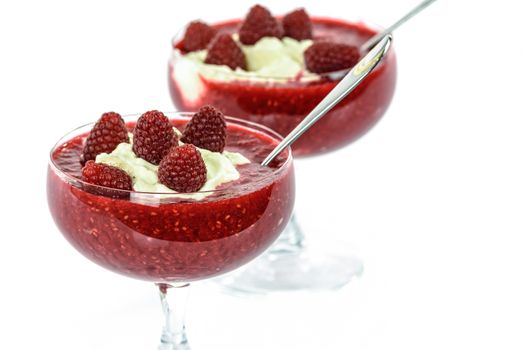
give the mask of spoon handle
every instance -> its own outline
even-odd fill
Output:
[[[364,51],[373,46],[381,39],[386,35],[390,34],[397,28],[411,18],[427,7],[432,3],[437,0],[425,0],[418,5],[414,8],[408,13],[392,25],[378,33],[366,41],[361,47]]]
[[[345,97],[358,86],[361,81],[375,68],[388,51],[391,44],[392,37],[387,35],[362,59],[347,74],[320,103],[307,115],[299,125],[289,133],[263,161],[261,165],[266,166],[281,152],[294,142],[308,129],[328,112]]]

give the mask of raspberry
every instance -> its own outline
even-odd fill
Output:
[[[162,159],[169,151],[171,147],[178,144],[178,139],[168,118],[161,112],[156,110],[152,110],[145,113],[139,118],[134,129],[133,144],[133,152],[139,157],[153,164],[158,165]]]
[[[358,63],[360,57],[359,50],[357,47],[344,44],[328,42],[316,42],[304,52],[305,64],[308,70],[314,73],[323,73],[336,71],[351,68]]]
[[[280,24],[265,7],[258,5],[254,5],[250,10],[242,24],[239,30],[239,38],[242,43],[248,45],[252,45],[254,44],[263,37],[274,37],[281,38],[283,35],[283,30]]]
[[[182,142],[192,144],[197,147],[209,150],[213,152],[221,152],[224,150],[226,138],[226,123],[222,112],[211,106],[202,106],[199,110],[191,119],[186,126],[181,139]]]
[[[246,60],[245,55],[241,49],[229,34],[221,34],[216,36],[209,46],[205,62],[206,64],[225,65],[234,70],[238,67],[246,70]]]
[[[184,193],[197,191],[203,186],[206,181],[207,171],[205,164],[199,151],[191,144],[184,145],[172,148],[168,154],[160,163],[158,171],[158,177],[160,182],[173,190]]]
[[[304,9],[298,9],[290,13],[285,16],[282,21],[284,32],[284,36],[290,37],[299,40],[312,39],[312,24],[309,16]]]
[[[82,164],[90,160],[95,160],[96,156],[101,153],[110,153],[116,148],[118,144],[129,141],[128,131],[124,122],[120,114],[113,112],[108,112],[103,114],[93,127],[86,140],[83,150],[82,159]]]
[[[214,28],[205,23],[201,21],[193,21],[187,26],[183,40],[183,46],[185,50],[189,52],[193,51],[202,50],[206,48],[217,32]]]
[[[89,160],[82,170],[82,180],[91,184],[114,189],[131,191],[133,190],[131,177],[124,171],[118,168],[104,164],[96,163],[92,160]],[[128,193],[122,193],[117,191],[113,191],[106,189],[102,189],[88,187],[85,189],[96,194],[105,195],[116,198],[125,196]]]

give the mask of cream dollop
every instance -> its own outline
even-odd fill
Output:
[[[187,102],[197,104],[201,95],[205,92],[206,87],[201,78],[218,81],[228,81],[241,80],[268,83],[287,81],[297,79],[301,81],[314,81],[320,78],[317,74],[309,72],[304,65],[304,51],[314,42],[310,40],[299,41],[286,37],[282,39],[271,37],[262,38],[254,45],[243,45],[238,40],[238,35],[234,33],[233,37],[246,55],[248,71],[238,68],[234,70],[224,65],[213,65],[204,63],[207,54],[206,50],[197,51],[183,54],[178,50],[173,51],[172,78],[182,91]]]
[[[253,45],[244,45],[238,41],[238,35],[232,35],[246,56],[247,71],[240,68],[233,70],[227,66],[223,65],[206,64],[204,61],[207,55],[207,50],[191,52],[184,55],[179,55],[178,60],[184,61],[189,60],[203,76],[209,79],[231,80],[236,79],[260,79],[264,80],[281,79],[291,79],[296,78],[300,73],[302,78],[318,79],[318,75],[308,72],[304,66],[304,51],[313,44],[313,40],[306,40],[298,41],[288,37],[281,39],[270,37],[262,38]]]
[[[264,37],[258,41],[255,45],[249,46],[241,46],[245,55],[249,73],[252,72],[259,76],[290,78],[294,78],[301,72],[308,74],[304,67],[304,62],[303,55],[305,50],[312,45],[312,40],[308,40],[298,41],[294,39],[286,37],[281,40],[274,37]]]
[[[310,72],[305,69],[303,55],[305,50],[312,45],[313,41],[309,40],[298,41],[294,39],[287,37],[280,39],[273,37],[265,37],[261,39],[254,45],[244,45],[238,42],[238,35],[232,35],[243,51],[246,57],[248,71],[238,68],[234,70],[224,65],[213,65],[204,63],[207,54],[207,50],[191,52],[183,55],[175,49],[177,63],[175,67],[176,72],[174,72],[178,80],[186,80],[188,84],[191,82],[187,79],[194,78],[195,73],[201,73],[206,79],[225,80],[268,80],[293,79],[300,75],[301,79],[315,80],[319,78],[316,74]]]
[[[207,172],[207,178],[205,183],[199,192],[184,194],[179,194],[166,186],[160,183],[158,179],[158,166],[150,163],[143,159],[136,156],[132,149],[132,144],[128,143],[120,143],[112,153],[101,153],[96,158],[96,163],[101,163],[117,167],[121,169],[131,176],[133,183],[133,190],[141,192],[170,193],[174,193],[176,197],[200,200],[213,193],[204,193],[201,191],[213,191],[221,184],[239,179],[240,175],[236,167],[238,165],[250,163],[249,159],[239,153],[224,151],[221,153],[198,148],[206,166]]]

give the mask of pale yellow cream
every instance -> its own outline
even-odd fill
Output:
[[[96,163],[101,163],[113,166],[121,169],[131,176],[134,190],[140,192],[171,193],[177,193],[159,182],[158,177],[158,166],[150,163],[136,155],[132,149],[132,144],[128,143],[120,143],[113,152],[99,154],[96,158]],[[203,191],[213,191],[221,184],[239,179],[240,175],[235,166],[250,163],[248,159],[239,153],[225,151],[221,153],[197,148],[203,158],[207,171],[207,178],[205,183],[199,192],[186,194],[178,194],[177,197],[201,200],[212,193],[199,193]]]

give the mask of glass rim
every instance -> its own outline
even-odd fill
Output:
[[[115,194],[127,194],[135,196],[160,196],[168,198],[179,198],[182,200],[192,200],[192,198],[178,197],[182,195],[208,194],[207,195],[226,193],[232,189],[217,189],[204,191],[186,192],[153,192],[117,189],[93,184],[87,182],[64,171],[57,165],[53,156],[54,152],[61,146],[65,144],[74,137],[83,134],[69,136],[84,129],[88,132],[96,122],[90,122],[73,129],[65,134],[54,144],[49,153],[49,158],[48,162],[50,166],[57,175],[72,185],[77,184],[88,188],[105,190]],[[226,122],[260,133],[264,134],[279,142],[284,138],[279,133],[263,125],[239,118],[233,117],[225,116]],[[250,182],[239,186],[235,189],[253,188],[276,174],[279,174],[290,166],[293,158],[291,148],[286,147],[287,155],[286,159],[275,171],[261,177],[254,182]],[[195,112],[191,112],[169,111],[171,112],[163,112],[170,120],[177,117],[189,120]],[[136,113],[132,114],[127,114],[122,117],[126,123],[135,121],[144,113]],[[82,187],[78,188],[85,191]],[[128,120],[134,118],[136,120]]]
[[[234,70],[226,72],[221,72],[221,75],[236,78],[238,82],[259,82],[259,81],[267,83],[300,83],[304,84],[311,83],[315,83],[325,81],[338,81],[342,79],[343,75],[338,79],[334,80],[330,78],[334,75],[340,75],[345,72],[349,72],[349,69],[344,69],[342,70],[324,73],[315,73],[318,78],[312,79],[304,79],[301,77],[287,77],[255,75],[246,75],[250,71],[244,71],[242,74]],[[358,17],[347,19],[325,16],[309,16],[313,20],[322,20],[328,19],[335,20],[350,24],[362,24],[368,29],[372,30],[376,33],[385,28],[372,22],[366,21]],[[184,55],[182,51],[176,47],[176,44],[180,43],[190,22],[181,27],[171,39],[171,44],[172,50],[171,59],[176,58],[183,57]],[[242,23],[242,18],[232,18],[234,19],[223,20],[211,23],[210,26],[217,26],[235,22]],[[204,78],[213,81],[217,79]],[[276,18],[284,17],[276,15]]]

